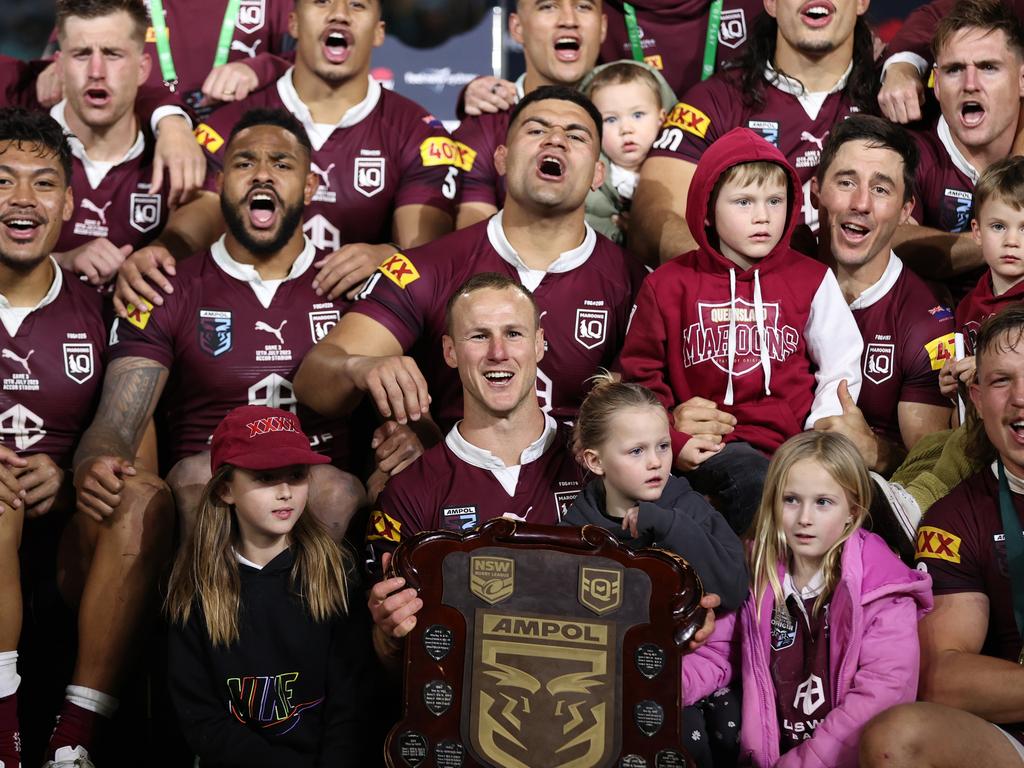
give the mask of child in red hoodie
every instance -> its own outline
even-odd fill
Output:
[[[700,247],[673,259],[648,276],[639,293],[620,359],[623,377],[651,388],[670,411],[684,404],[716,410],[713,420],[732,426],[719,445],[711,433],[686,434],[679,413],[671,433],[677,471],[686,471],[693,486],[713,498],[736,532],[746,531],[758,503],[770,454],[788,438],[810,427],[821,417],[842,414],[836,388],[844,378],[854,399],[860,391],[861,335],[833,274],[826,266],[788,247],[804,203],[797,174],[777,149],[748,128],[736,128],[715,141],[698,162],[687,200],[686,219]]]

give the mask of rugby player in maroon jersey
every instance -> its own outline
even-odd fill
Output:
[[[158,237],[174,254],[185,255],[202,244],[193,240],[195,229],[180,226],[196,208],[196,200],[171,212],[167,189],[151,189],[154,155],[154,138],[136,116],[136,95],[153,63],[142,50],[148,21],[143,0],[64,0],[58,7],[57,27],[62,50],[57,63],[63,81],[65,98],[49,111],[69,134],[73,157],[72,188],[76,191],[75,212],[63,228],[55,253],[61,266],[85,276],[94,284],[103,284],[114,276],[124,257]]]
[[[541,310],[547,350],[535,384],[544,410],[562,421],[572,419],[587,389],[586,380],[600,367],[614,365],[643,270],[627,253],[584,223],[584,200],[590,189],[601,184],[599,112],[577,90],[562,86],[545,86],[530,93],[515,107],[507,143],[496,152],[499,170],[506,176],[509,194],[504,210],[488,220],[413,250],[393,254],[370,279],[353,308],[304,360],[295,381],[298,398],[323,414],[347,413],[368,392],[381,414],[404,424],[419,420],[428,410],[429,397],[433,398],[432,413],[445,430],[461,416],[460,388],[452,369],[440,364],[445,323],[444,308],[451,289],[478,272],[499,272],[513,277],[532,290]],[[405,454],[396,466],[389,457],[400,446],[391,442],[377,458],[393,475],[419,451]]]
[[[908,450],[926,434],[949,428],[951,405],[938,389],[938,370],[953,351],[953,321],[951,311],[936,300],[928,286],[901,263],[891,248],[896,227],[907,220],[914,203],[913,184],[917,153],[912,137],[902,128],[876,116],[855,115],[831,131],[811,190],[818,197],[822,218],[820,248],[822,260],[833,263],[837,279],[855,317],[864,342],[861,391],[856,403],[841,390],[844,414],[819,421],[815,428],[841,432],[855,443],[869,468],[887,476],[900,465]]]
[[[83,438],[80,454],[106,457],[79,467],[78,473],[104,485],[110,480],[107,465],[121,466],[134,451],[139,427],[163,404],[158,416],[167,425],[165,451],[174,465],[167,476],[185,532],[189,531],[201,492],[210,476],[208,442],[217,424],[231,409],[247,403],[295,409],[316,449],[344,468],[351,455],[346,421],[325,419],[296,406],[291,383],[301,358],[339,318],[348,302],[325,300],[310,286],[315,250],[300,228],[303,208],[316,190],[317,178],[310,170],[310,146],[301,125],[285,110],[255,110],[244,115],[227,141],[226,170],[222,177],[221,204],[228,232],[208,250],[189,258],[173,279],[176,289],[161,306],[148,310],[129,307],[128,317],[116,319],[111,334],[111,359],[96,420]],[[333,538],[340,540],[363,494],[359,481],[336,466],[320,465],[311,472],[310,510],[327,526]],[[101,494],[91,500],[101,511],[106,503]]]
[[[953,286],[958,299],[975,283],[985,262],[970,233],[971,192],[979,176],[991,163],[1012,154],[1024,88],[1024,29],[1021,21],[1003,3],[990,0],[966,0],[960,3],[939,23],[933,43],[936,58],[934,88],[942,113],[937,126],[919,135],[924,165],[918,187],[922,206],[914,211],[919,226],[906,225],[897,230],[896,250],[916,272],[933,279],[969,273]]]
[[[60,126],[44,113],[0,112],[0,328],[2,387],[0,391],[0,655],[0,759],[8,765],[19,765],[17,753],[16,650],[23,617],[17,552],[24,528],[41,515],[56,516],[63,524],[58,585],[68,605],[78,606],[78,650],[74,672],[47,750],[47,760],[81,760],[81,766],[91,766],[88,757],[100,721],[114,712],[130,649],[155,596],[155,582],[170,553],[174,510],[166,487],[157,476],[139,466],[126,471],[111,485],[110,506],[100,515],[85,504],[78,506],[71,480],[71,455],[93,412],[106,356],[106,335],[100,296],[60,269],[49,254],[75,205],[70,187],[71,155]]]
[[[305,213],[304,230],[318,250],[317,271],[311,279],[315,288],[330,299],[353,292],[395,248],[424,244],[452,230],[458,171],[454,164],[455,146],[440,122],[414,102],[381,86],[369,75],[373,50],[384,42],[380,0],[298,0],[290,18],[290,31],[297,38],[296,64],[274,83],[240,101],[221,108],[196,128],[196,137],[215,166],[223,165],[225,138],[243,113],[252,108],[287,108],[303,125],[313,147],[312,162],[319,184]],[[147,258],[125,262],[125,279],[118,282],[125,303],[159,305],[170,286],[163,273],[173,269],[174,259],[168,254],[148,254]],[[216,202],[205,201],[215,211]]]
[[[753,28],[747,54],[740,67],[722,72],[690,88],[670,114],[642,169],[631,214],[631,246],[650,264],[661,263],[697,247],[684,218],[687,192],[701,153],[717,137],[738,126],[747,126],[775,145],[796,169],[804,186],[804,223],[816,229],[817,214],[807,195],[809,182],[816,168],[823,143],[831,127],[854,111],[868,109],[874,101],[875,75],[871,34],[863,18],[868,0],[839,0],[817,3],[804,0],[765,0],[765,11]]]
[[[1023,587],[1012,574],[1010,537],[1020,537],[1024,514],[1024,441],[1021,427],[1024,414],[1024,310],[1017,305],[984,322],[977,338],[977,375],[969,390],[980,419],[975,423],[967,451],[984,466],[929,508],[917,535],[917,566],[933,576],[934,610],[920,621],[921,663],[919,702],[885,711],[867,726],[861,739],[861,766],[877,767],[982,765],[988,768],[1017,768],[1024,763],[1024,673],[1021,632],[1015,617],[1015,598]],[[999,468],[1006,472],[1007,508],[1001,512]]]

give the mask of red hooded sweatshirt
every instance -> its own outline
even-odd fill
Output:
[[[824,417],[843,413],[835,390],[844,378],[854,399],[861,387],[860,360],[863,346],[859,330],[832,272],[826,266],[788,247],[802,207],[801,185],[795,171],[776,148],[748,128],[735,128],[712,144],[698,163],[688,196],[686,218],[700,248],[675,258],[648,276],[640,290],[620,358],[624,379],[648,386],[668,409],[697,396],[714,401],[719,408],[736,416],[737,425],[726,441],[745,441],[770,455],[783,441]],[[763,259],[744,271],[709,243],[710,196],[716,180],[731,166],[752,161],[770,161],[783,167],[789,176],[789,220],[780,242]],[[691,436],[672,430],[673,449],[676,455]]]

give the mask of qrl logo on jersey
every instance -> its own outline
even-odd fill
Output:
[[[385,158],[379,157],[359,157],[354,160],[354,189],[366,197],[372,197],[384,190],[385,182]]]
[[[94,375],[94,358],[93,345],[89,343],[63,343],[63,352],[65,372],[68,377],[77,383],[82,384],[89,380]]]
[[[232,313],[228,311],[222,311],[201,309],[199,313],[198,331],[199,345],[202,351],[215,357],[222,355],[231,349],[232,343]]]
[[[132,193],[130,199],[130,223],[132,227],[143,233],[149,232],[159,224],[161,216],[161,199],[159,195],[138,193]]]
[[[323,339],[340,320],[340,310],[325,310],[321,311],[315,311],[308,313],[312,342],[316,343]]]
[[[688,367],[708,361],[724,372],[729,372],[729,342],[730,326],[734,320],[735,336],[732,375],[739,377],[760,368],[761,340],[758,328],[758,311],[751,302],[745,299],[737,299],[732,307],[728,301],[714,304],[698,302],[699,322],[688,327],[684,332],[683,346],[684,364]],[[800,337],[796,329],[788,325],[779,325],[779,302],[762,304],[760,311],[765,343],[770,360],[782,363],[797,350]]]
[[[43,439],[46,433],[43,419],[27,408],[18,403],[0,414],[0,442],[5,441],[9,437],[13,437],[16,449],[20,451],[25,451]]]
[[[722,11],[719,29],[719,43],[731,49],[736,49],[747,40],[747,28],[744,10],[741,8]]]
[[[238,17],[236,23],[236,28],[243,33],[251,34],[259,30],[264,26],[266,13],[265,0],[241,0],[239,7]]]
[[[597,310],[577,309],[576,313],[575,336],[576,341],[589,351],[605,343],[607,330],[608,310]]]
[[[894,344],[870,343],[865,350],[863,370],[864,377],[878,386],[892,377],[894,365]]]

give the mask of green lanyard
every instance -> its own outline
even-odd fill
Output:
[[[1020,634],[1024,639],[1024,536],[1018,516],[1012,502],[1008,482],[1002,459],[998,460],[999,498],[1000,513],[1002,519],[1011,584],[1011,591],[1015,620]],[[1017,662],[1024,665],[1024,648],[1023,646]]]
[[[178,81],[169,42],[169,33],[166,23],[162,0],[151,0],[150,7],[160,67],[164,83],[173,92],[177,89]],[[213,69],[226,64],[234,32],[235,23],[239,10],[240,0],[229,0],[221,28],[213,64]]]
[[[706,80],[713,74],[715,70],[719,31],[722,12],[723,0],[712,0],[709,11],[709,16],[705,42],[701,79]],[[645,58],[643,52],[639,27],[634,6],[624,1],[623,6],[626,25],[633,59],[642,62]]]

